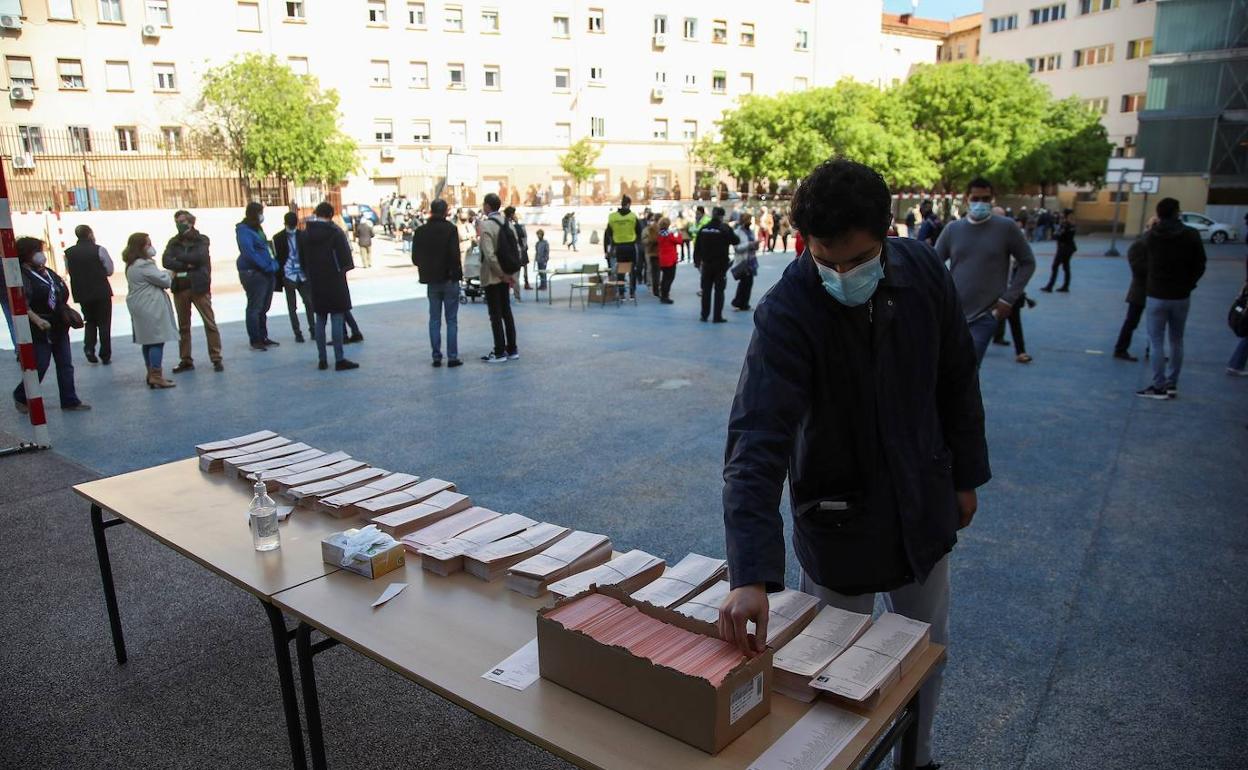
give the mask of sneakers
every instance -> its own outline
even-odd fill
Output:
[[[224,372],[225,368],[222,361],[218,360],[213,362],[213,370],[216,372]]]
[[[505,355],[497,355],[492,352],[490,354],[481,357],[481,361],[488,363],[505,363],[509,358]]]
[[[83,402],[78,402],[80,403],[61,407],[63,411],[87,411],[93,409],[90,404]]]
[[[301,332],[295,332],[295,339],[296,343],[305,343],[305,338]]]
[[[1177,385],[1168,385],[1163,389],[1166,393],[1168,398],[1173,399],[1178,398],[1178,392]]]
[[[442,367],[442,359],[438,358],[432,360],[432,365],[434,368],[438,368]]]
[[[1136,396],[1156,400],[1168,400],[1170,397],[1164,388],[1157,388],[1152,385],[1142,390],[1136,392]]]
[[[1226,372],[1229,376],[1244,377],[1248,377],[1248,369],[1236,369],[1232,367],[1227,367]]]
[[[248,347],[254,352],[267,352],[268,348],[263,344],[252,344]]]
[[[188,371],[194,370],[194,364],[189,361],[182,361],[172,369],[172,373],[176,374]]]
[[[507,354],[507,360],[519,360],[520,354],[516,351],[511,353]]]
[[[668,298],[661,298],[660,301],[663,304],[674,304],[674,301]]]
[[[712,323],[727,323],[727,319],[725,318],[714,318]]]
[[[317,366],[318,370],[328,370],[328,364],[326,360],[320,360]]]
[[[457,359],[449,359],[446,364],[448,368],[455,368],[463,365],[463,360]]]
[[[1130,362],[1138,362],[1139,358],[1130,354],[1128,351],[1116,351],[1113,355],[1114,359],[1127,361]]]
[[[267,338],[261,343],[266,347],[275,347],[280,346],[280,343],[271,339]]]
[[[346,359],[343,359],[336,362],[334,367],[336,371],[350,370],[359,368],[359,364]]]

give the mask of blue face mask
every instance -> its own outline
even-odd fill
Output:
[[[821,277],[824,288],[836,301],[849,307],[859,306],[867,302],[873,295],[884,274],[882,259],[878,255],[867,262],[844,273],[840,273],[817,262],[815,263]]]
[[[974,221],[982,221],[987,219],[991,216],[992,210],[991,202],[981,202],[977,201],[969,203],[968,214],[969,218]]]

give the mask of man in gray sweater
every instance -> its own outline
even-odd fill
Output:
[[[1035,258],[1022,230],[1009,218],[991,213],[994,194],[991,183],[981,177],[969,182],[967,194],[968,213],[966,217],[951,223],[942,230],[935,247],[938,257],[947,263],[969,327],[978,361],[982,361],[999,320],[1008,318],[1035,270]],[[1011,258],[1017,263],[1011,276]]]

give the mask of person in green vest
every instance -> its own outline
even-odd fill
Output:
[[[607,227],[611,239],[612,249],[608,255],[609,269],[615,276],[616,281],[622,281],[622,272],[619,268],[620,263],[629,263],[629,290],[630,298],[636,298],[636,274],[631,268],[631,264],[636,260],[637,215],[630,210],[631,200],[628,195],[623,195],[619,209],[608,214]]]

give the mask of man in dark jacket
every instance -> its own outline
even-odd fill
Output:
[[[1161,400],[1178,398],[1177,383],[1183,360],[1183,336],[1190,303],[1190,295],[1205,271],[1206,256],[1199,233],[1183,224],[1179,217],[1180,205],[1175,198],[1163,198],[1155,207],[1158,221],[1145,238],[1147,257],[1146,296],[1146,324],[1150,343],[1153,378],[1152,385],[1136,393],[1141,397]],[[1170,346],[1168,365],[1164,345],[1168,335]]]
[[[462,365],[457,346],[457,316],[463,271],[460,259],[458,229],[447,220],[448,203],[439,197],[430,204],[430,219],[414,231],[412,242],[412,263],[418,267],[420,283],[425,284],[429,303],[429,334],[434,367],[442,367],[441,326],[443,312],[446,320],[447,367],[457,367]]]
[[[713,323],[724,323],[723,310],[727,271],[731,262],[731,248],[739,243],[739,239],[731,227],[722,222],[726,211],[721,207],[717,206],[712,209],[711,219],[698,230],[693,256],[694,265],[701,273],[701,322],[707,322],[712,309],[712,292],[713,296]]]
[[[333,221],[335,211],[330,203],[323,201],[316,206],[313,217],[306,219],[304,237],[303,270],[308,280],[310,297],[315,317],[315,335],[318,351],[318,369],[328,369],[326,345],[326,321],[330,321],[336,371],[355,369],[360,365],[345,358],[343,353],[345,316],[352,308],[346,273],[354,268],[350,246],[345,231]]]
[[[948,645],[949,552],[976,512],[976,489],[990,479],[976,356],[954,283],[929,246],[908,238],[884,238],[891,221],[890,194],[881,176],[862,164],[839,160],[824,163],[802,182],[794,196],[791,217],[808,247],[756,307],[755,324],[729,420],[723,499],[731,591],[720,612],[720,634],[752,655],[765,649],[769,593],[785,587],[784,522],[778,509],[787,473],[794,526],[793,544],[802,570],[801,589],[843,609],[870,614],[878,591],[892,611],[931,624],[931,641]],[[931,763],[930,730],[943,674],[939,668],[920,693],[918,764]],[[756,622],[755,637],[745,635],[748,620]]]
[[[1129,247],[1127,257],[1131,275],[1128,291],[1125,298],[1128,308],[1115,346],[1113,358],[1130,362],[1137,362],[1138,358],[1129,352],[1134,333],[1144,312],[1146,304],[1147,254],[1146,237],[1149,230],[1157,223],[1155,215],[1149,221],[1145,230]]]
[[[194,369],[191,339],[191,310],[192,304],[199,314],[204,328],[210,359],[216,372],[223,371],[221,339],[211,302],[211,258],[209,254],[209,239],[195,228],[195,216],[185,210],[178,210],[174,216],[178,234],[169,240],[162,255],[162,266],[173,274],[172,289],[179,330],[179,364],[171,371],[179,373]]]
[[[284,289],[289,318],[296,342],[302,344],[305,340],[299,324],[297,300],[302,298],[309,335],[314,337],[313,314],[306,275],[302,265],[303,233],[298,230],[298,214],[289,210],[284,216],[284,229],[273,236],[271,240],[278,265],[277,280],[278,286]]]
[[[93,232],[86,224],[75,227],[76,244],[65,250],[66,263],[74,301],[81,305],[84,322],[84,355],[90,363],[109,364],[111,359],[111,318],[113,293],[108,278],[114,271],[114,265],[107,250],[96,243]],[[98,336],[99,357],[95,356]]]

